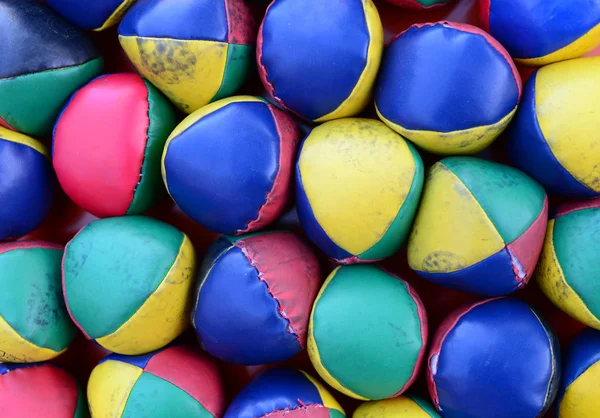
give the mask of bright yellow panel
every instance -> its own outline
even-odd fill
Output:
[[[568,386],[559,408],[559,418],[598,418],[600,409],[600,363],[596,362],[591,366],[575,380],[572,384]]]
[[[95,367],[90,376],[88,383],[87,390],[88,402],[91,414],[93,418],[121,418],[123,412],[126,406],[127,400],[133,387],[143,372],[141,368],[120,361],[108,360]]]
[[[56,357],[65,351],[66,349],[59,352],[46,348],[38,346],[26,340],[20,335],[0,316],[0,362],[25,363],[45,361]]]
[[[5,128],[0,126],[0,140],[6,140],[12,142],[23,144],[32,148],[36,150],[47,157],[51,157],[46,147],[40,142],[30,137],[14,131]]]
[[[380,418],[399,418],[403,417],[408,418],[431,418],[430,414],[423,410],[418,404],[408,397],[404,396],[400,396],[395,398],[376,401],[372,401],[364,403],[357,408],[353,415],[353,418],[371,418],[375,417]]]

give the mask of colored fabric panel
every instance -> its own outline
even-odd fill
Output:
[[[79,65],[98,57],[99,53],[92,41],[54,13],[46,6],[34,0],[4,0],[2,6],[3,12],[0,16],[0,37],[3,41],[0,54],[3,58],[0,67],[0,79],[10,78],[22,75]]]
[[[429,403],[429,401],[417,396],[409,396],[413,402],[414,402],[419,405],[420,408],[430,416],[428,417],[435,418],[440,418],[437,412],[433,406]]]
[[[447,273],[459,271],[475,264],[504,249],[504,241],[485,212],[475,198],[455,174],[446,167],[441,161],[430,167],[419,210],[416,217],[408,244],[408,263],[413,270],[429,273]],[[438,210],[443,203],[444,211]]]
[[[99,361],[99,365],[100,364],[107,361],[117,361],[133,365],[141,369],[145,369],[149,361],[153,358],[156,353],[153,352],[148,354],[135,356],[130,356],[113,353]]]
[[[561,384],[563,391],[569,387],[573,383],[592,366],[600,361],[600,333],[596,330],[587,328],[578,335],[571,343],[566,353]]]
[[[443,159],[442,164],[456,175],[474,197],[485,212],[506,244],[513,242],[527,230],[539,216],[543,209],[546,193],[542,186],[525,174],[509,166],[500,164],[485,160],[467,157],[451,157]]]
[[[600,198],[596,198],[588,200],[580,201],[566,201],[562,203],[553,211],[552,218],[554,218],[576,211],[584,209],[596,208],[600,208]]]
[[[353,415],[353,418],[394,418],[398,417],[417,418],[439,418],[439,416],[432,406],[428,405],[426,401],[420,400],[406,396],[400,396],[395,398],[376,401],[367,402],[359,406]]]
[[[86,29],[96,29],[102,27],[120,5],[126,2],[125,0],[100,0],[83,3],[79,0],[47,0],[48,5],[65,18],[79,27]]]
[[[118,361],[105,361],[94,368],[89,379],[87,389],[87,396],[90,409],[93,416],[106,417],[114,417],[121,418],[131,396],[132,389],[143,374],[142,369],[132,365]]]
[[[2,346],[0,349],[0,361],[5,362],[11,362],[20,363],[38,361],[43,361],[54,358],[62,353],[38,346],[26,340],[21,336],[0,316],[0,341],[2,341]]]
[[[31,137],[22,134],[15,131],[5,129],[4,127],[0,127],[0,139],[2,140],[24,145],[33,149],[37,151],[44,156],[49,157],[48,150],[44,144],[37,140]]]
[[[598,385],[600,378],[600,363],[595,363],[582,373],[566,390],[563,398],[557,408],[558,411],[557,416],[564,418],[591,418],[596,417],[600,406],[600,400],[597,395]]]
[[[314,365],[316,360],[343,388],[361,397],[371,399],[381,399],[399,394],[412,377],[419,365],[419,360],[426,344],[421,332],[422,322],[426,318],[420,318],[419,308],[406,283],[373,266],[358,265],[336,269],[325,284],[315,303],[311,320],[315,351],[308,347]]]
[[[308,119],[315,120],[336,110],[351,94],[368,64],[367,56],[371,40],[366,20],[364,1],[354,0],[341,5],[337,3],[326,3],[319,0],[310,0],[299,2],[292,0],[278,0],[268,8],[259,37],[260,51],[260,63],[264,68],[266,78],[274,88],[274,97],[282,101],[288,107]]]
[[[300,371],[284,368],[273,368],[262,373],[251,381],[234,399],[225,413],[224,418],[249,418],[262,417],[274,411],[292,410],[306,405],[321,404],[321,399],[316,388]]]
[[[102,72],[103,58],[99,57],[76,66],[67,67],[0,80],[0,96],[9,99],[0,101],[0,115],[9,125],[18,130],[40,137],[46,137],[50,135],[63,105],[74,91]]]
[[[330,418],[330,411],[326,408],[316,405],[305,405],[307,406],[302,406],[297,409],[287,410],[280,410],[265,414],[261,418],[304,418],[308,416],[311,418]]]
[[[255,47],[252,45],[245,45],[229,44],[227,51],[227,57],[221,86],[211,101],[215,101],[232,96],[245,82],[249,71],[249,67],[254,64],[255,56]]]
[[[138,36],[152,38],[170,38],[184,40],[205,40],[223,42],[228,42],[228,26],[225,0],[178,0],[176,5],[154,0],[138,0],[123,19],[119,27],[119,34],[123,36]]]
[[[594,197],[598,194],[577,181],[560,163],[550,148],[539,126],[536,101],[536,88],[538,72],[536,71],[531,76],[525,85],[522,101],[513,123],[507,132],[509,155],[513,164],[530,175],[543,184],[550,193],[574,197]]]
[[[166,140],[177,124],[178,117],[170,103],[157,89],[148,82],[144,80],[148,93],[147,99],[148,105],[148,116],[149,124],[147,128],[146,138],[147,137],[143,161],[141,167],[140,179],[135,189],[133,199],[126,214],[140,214],[146,211],[164,195],[164,186],[161,175],[161,159]]]
[[[333,411],[336,410],[344,417],[344,411],[340,404],[333,397],[323,385],[317,380],[313,378],[307,373],[301,370],[299,371],[316,387],[318,392],[321,399],[321,404],[326,407]]]
[[[228,30],[228,41],[230,44],[245,45],[255,45],[257,36],[257,22],[255,21],[252,9],[246,4],[245,0],[225,0],[225,7],[227,16]]]
[[[74,414],[74,418],[87,418],[89,414],[88,409],[87,403],[87,399],[81,386],[77,381],[77,401],[76,408]]]
[[[600,290],[596,279],[600,270],[600,260],[597,256],[597,250],[600,246],[600,238],[597,231],[600,226],[600,209],[585,209],[561,216],[555,219],[553,233],[553,241],[556,254],[566,280],[596,318],[600,318],[600,298],[595,297]]]
[[[493,411],[498,416],[542,416],[554,397],[548,393],[558,378],[557,361],[558,347],[550,333],[527,304],[515,299],[497,299],[476,306],[459,318],[442,342],[441,349],[432,369],[441,412],[446,417],[480,416],[488,411]]]
[[[258,269],[253,266],[240,248],[235,247],[222,255],[218,262],[214,264],[200,288],[193,322],[203,347],[214,356],[235,364],[258,364],[271,363],[288,359],[301,350],[301,346],[295,335],[288,331],[289,321],[281,316],[278,303],[269,292],[267,284],[260,279]],[[221,303],[224,299],[228,300],[227,304]],[[248,318],[241,322],[239,318]],[[237,290],[231,293],[232,288]]]
[[[428,9],[440,6],[450,1],[448,0],[387,0],[391,3],[403,7],[417,9]]]
[[[122,418],[137,418],[147,416],[159,416],[177,418],[187,418],[191,417],[206,418],[215,418],[205,408],[187,393],[174,385],[149,373],[142,373],[131,391],[128,401],[122,414]]]
[[[246,229],[249,222],[258,218],[260,208],[265,204],[268,193],[272,190],[279,169],[280,153],[280,138],[272,113],[263,101],[216,103],[212,111],[204,115],[200,114],[194,123],[182,132],[171,135],[164,156],[167,189],[180,208],[198,222],[212,230],[227,233],[237,233]],[[217,189],[221,192],[217,195],[213,192]]]
[[[497,39],[517,58],[532,58],[544,56],[560,49],[574,42],[600,23],[600,3],[595,0],[578,0],[567,2],[559,0],[542,1],[532,0],[491,0],[489,14],[489,25],[492,35]]]
[[[81,329],[91,338],[98,338],[111,334],[132,317],[162,283],[178,254],[184,235],[179,231],[171,226],[149,218],[139,217],[110,218],[90,223],[75,236],[67,245],[63,262],[63,285],[68,308],[71,315]]]

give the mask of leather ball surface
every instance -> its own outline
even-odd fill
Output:
[[[600,140],[600,133],[597,128],[596,112],[600,112],[600,57],[590,57],[571,60],[548,65],[539,69],[531,75],[525,86],[523,100],[511,128],[508,132],[510,158],[515,165],[535,178],[545,186],[549,193],[574,198],[587,198],[600,196],[600,156],[596,150]]]
[[[44,361],[56,357],[64,352],[74,339],[77,330],[69,316],[64,303],[61,282],[61,266],[63,251],[61,246],[41,241],[24,241],[22,242],[0,243],[0,286],[3,290],[0,294],[0,362],[26,363]]]
[[[572,0],[567,2],[560,0],[518,0],[480,0],[481,25],[493,36],[501,42],[518,63],[538,67],[559,61],[580,57],[595,48],[600,42],[600,3],[594,0]]]
[[[344,410],[323,385],[304,371],[286,368],[275,368],[263,372],[255,378],[235,397],[225,413],[224,418],[345,418]]]
[[[0,68],[0,125],[30,135],[42,137],[49,137],[60,110],[74,91],[102,72],[103,60],[94,44],[89,39],[52,11],[49,7],[34,0],[3,0],[0,21],[3,35],[2,40]]]
[[[367,119],[350,118],[326,122],[313,129],[302,144],[296,167],[297,212],[304,232],[325,254],[339,263],[347,264],[373,261],[388,257],[397,252],[407,238],[420,198],[424,175],[423,163],[419,154],[411,144],[380,121]]]
[[[93,339],[106,349],[117,353],[131,355],[143,354],[163,347],[177,337],[188,327],[195,262],[194,248],[187,236],[172,226],[151,218],[133,216],[112,218],[94,221],[83,228],[66,246],[63,264],[63,287],[66,304],[71,318],[88,339]]]
[[[225,400],[220,376],[216,365],[209,356],[198,352],[197,348],[184,345],[172,345],[162,350],[141,356],[125,356],[113,354],[105,358],[93,370],[88,383],[87,392],[92,417],[128,418],[147,417],[187,417],[222,418],[225,405]]]
[[[170,195],[184,212],[199,223],[215,232],[231,234],[241,234],[261,229],[277,219],[285,209],[291,193],[292,172],[300,139],[300,135],[292,118],[276,107],[254,96],[236,96],[215,102],[200,109],[184,120],[171,134],[164,149],[162,167],[164,182]]]
[[[374,265],[340,266],[332,272],[322,287],[314,304],[309,327],[308,352],[312,363],[319,374],[332,387],[350,397],[365,400],[376,400],[394,397],[406,391],[417,377],[426,350],[428,331],[426,312],[418,295],[408,283]]]
[[[124,73],[100,76],[76,92],[64,108],[55,126],[53,137],[53,164],[62,189],[78,206],[99,217],[104,217],[142,214],[157,202],[164,194],[164,187],[160,175],[160,161],[165,142],[177,123],[175,111],[169,101],[150,83],[135,74]]]
[[[203,348],[212,355],[229,363],[255,365],[285,361],[306,348],[308,322],[312,305],[321,283],[318,260],[311,250],[300,238],[289,232],[267,232],[254,235],[235,237],[225,236],[214,242],[207,252],[200,270],[196,297],[192,314],[192,322]]]
[[[69,0],[46,0],[46,3],[66,19],[76,26],[83,29],[99,31],[104,30],[118,23],[125,13],[135,2],[135,0],[95,0],[91,1]]]
[[[502,298],[481,301],[450,313],[437,330],[432,342],[427,364],[427,378],[430,395],[439,413],[446,418],[480,417],[487,416],[492,410],[495,417],[542,417],[555,398],[560,376],[560,351],[557,340],[549,326],[529,305],[518,299]]]
[[[375,93],[375,102],[378,114],[385,123],[403,136],[429,152],[446,155],[455,154],[473,154],[489,146],[508,125],[515,114],[521,93],[521,78],[509,54],[496,40],[480,29],[471,25],[449,22],[415,24],[396,37],[387,48]]]
[[[213,101],[233,95],[245,81],[255,61],[256,24],[245,0],[137,0],[133,7],[127,12],[118,29],[120,42],[127,55],[139,72],[173,101],[180,110],[190,113]]]
[[[0,239],[17,238],[30,232],[40,226],[49,213],[53,200],[56,180],[52,168],[49,152],[42,143],[32,138],[1,127],[0,128],[0,189]]]
[[[356,115],[367,105],[371,98],[371,92],[380,64],[383,47],[383,29],[377,9],[371,0],[348,0],[344,2],[315,0],[275,0],[269,5],[258,35],[257,58],[261,79],[266,89],[279,104],[305,119],[319,122]]]
[[[429,170],[422,199],[408,243],[408,265],[424,278],[437,284],[461,291],[491,296],[505,295],[525,286],[532,275],[542,248],[548,214],[548,200],[543,187],[527,175],[512,167],[472,157],[448,157],[434,164]]]
[[[357,418],[441,418],[434,408],[427,399],[412,395],[402,395],[394,398],[375,401],[371,401],[361,404],[355,411],[352,417]]]

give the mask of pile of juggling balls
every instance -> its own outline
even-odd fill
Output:
[[[0,418],[531,418],[600,418],[600,0],[0,0]]]

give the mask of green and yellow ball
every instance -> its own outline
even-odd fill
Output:
[[[426,400],[420,397],[412,395],[404,395],[391,399],[387,399],[376,401],[365,402],[356,409],[352,418],[440,418],[440,416],[432,405]]]

